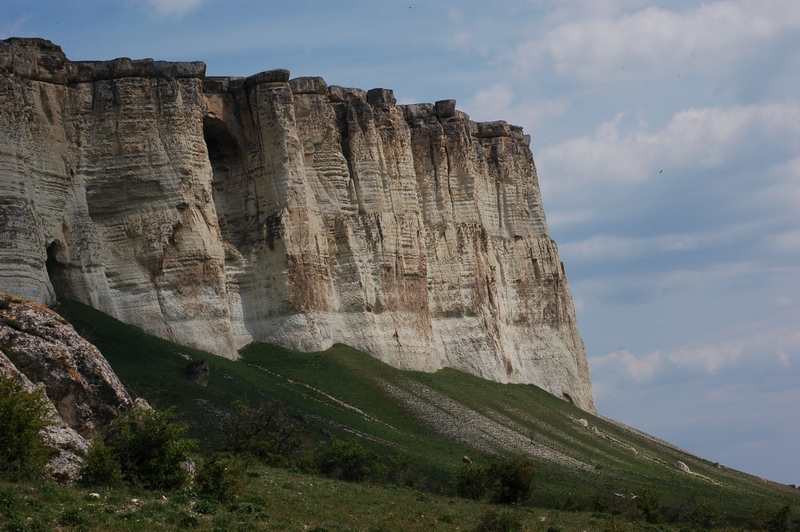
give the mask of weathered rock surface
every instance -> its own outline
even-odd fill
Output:
[[[202,63],[167,63],[151,61],[70,62],[52,42],[32,39],[9,39],[0,43],[0,288],[47,303],[58,297],[73,298],[162,337],[230,357],[252,340],[268,341],[303,350],[322,350],[337,342],[353,345],[399,368],[430,371],[449,366],[500,382],[533,383],[592,412],[594,407],[586,359],[564,270],[546,223],[528,137],[507,122],[474,123],[452,101],[400,106],[389,89],[360,90],[327,85],[321,78],[291,78],[287,70],[272,70],[246,78],[205,78]]]
[[[51,415],[54,424],[46,430],[46,437],[54,452],[49,463],[52,475],[59,480],[74,480],[90,439],[103,429],[120,413],[132,404],[130,397],[100,352],[80,336],[57,314],[38,304],[0,292],[0,374],[19,379],[26,391],[38,390],[47,397],[52,408]]]
[[[209,381],[210,373],[210,366],[207,360],[203,359],[191,361],[186,367],[185,372],[186,374],[191,381],[202,386],[207,386]]]

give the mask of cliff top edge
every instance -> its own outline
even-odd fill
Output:
[[[362,89],[328,85],[322,77],[305,76],[291,79],[289,69],[274,69],[261,72],[246,77],[226,76],[206,76],[206,64],[201,61],[185,62],[159,61],[151,58],[133,59],[125,57],[108,60],[73,61],[67,58],[61,47],[46,39],[35,37],[12,37],[0,41],[0,72],[42,82],[67,85],[133,77],[171,79],[198,79],[203,81],[204,91],[210,93],[230,92],[264,84],[277,85],[295,95],[325,95],[333,102],[367,103],[374,106],[396,106],[403,110],[404,117],[409,121],[422,120],[433,117],[445,121],[469,121],[469,115],[456,109],[456,101],[452,99],[440,100],[434,103],[425,103],[398,105],[391,89],[375,88],[366,91]],[[477,122],[476,136],[485,138],[498,137],[510,137],[518,141],[530,143],[530,137],[524,134],[522,127],[508,124],[505,120],[488,122]]]

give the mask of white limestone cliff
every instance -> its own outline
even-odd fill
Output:
[[[229,357],[249,341],[268,341],[303,350],[322,350],[337,342],[357,347],[396,367],[426,371],[453,367],[499,382],[533,383],[592,412],[594,407],[587,363],[564,270],[546,223],[528,137],[506,122],[474,123],[451,100],[401,107],[388,89],[365,91],[326,85],[322,78],[289,78],[289,71],[273,70],[245,78],[206,78],[203,64],[121,59],[107,62],[70,62],[54,44],[34,38],[0,41],[0,289],[50,304],[57,296],[76,299],[159,336]]]

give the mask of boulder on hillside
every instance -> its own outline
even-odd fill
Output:
[[[190,362],[185,368],[185,372],[191,381],[202,386],[207,386],[209,381],[210,367],[208,361],[205,359],[198,359]]]
[[[52,477],[60,481],[71,481],[75,479],[89,440],[104,429],[115,417],[132,405],[131,398],[99,350],[80,336],[61,316],[44,306],[4,293],[0,293],[0,374],[18,379],[26,391],[40,391],[52,406],[52,418],[55,423],[43,432],[53,452],[49,465]]]

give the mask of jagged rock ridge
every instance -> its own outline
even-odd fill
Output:
[[[594,407],[586,359],[564,270],[546,223],[528,138],[520,128],[503,122],[474,123],[448,99],[435,104],[397,105],[390,89],[359,90],[327,85],[321,78],[291,78],[287,70],[268,71],[246,78],[206,78],[204,64],[122,59],[105,62],[69,62],[59,47],[40,39],[10,39],[0,45],[0,288],[48,303],[61,296],[79,300],[149,332],[229,357],[252,340],[268,341],[303,350],[322,350],[337,342],[353,345],[399,368],[431,371],[448,366],[501,382],[533,383],[592,412]]]

